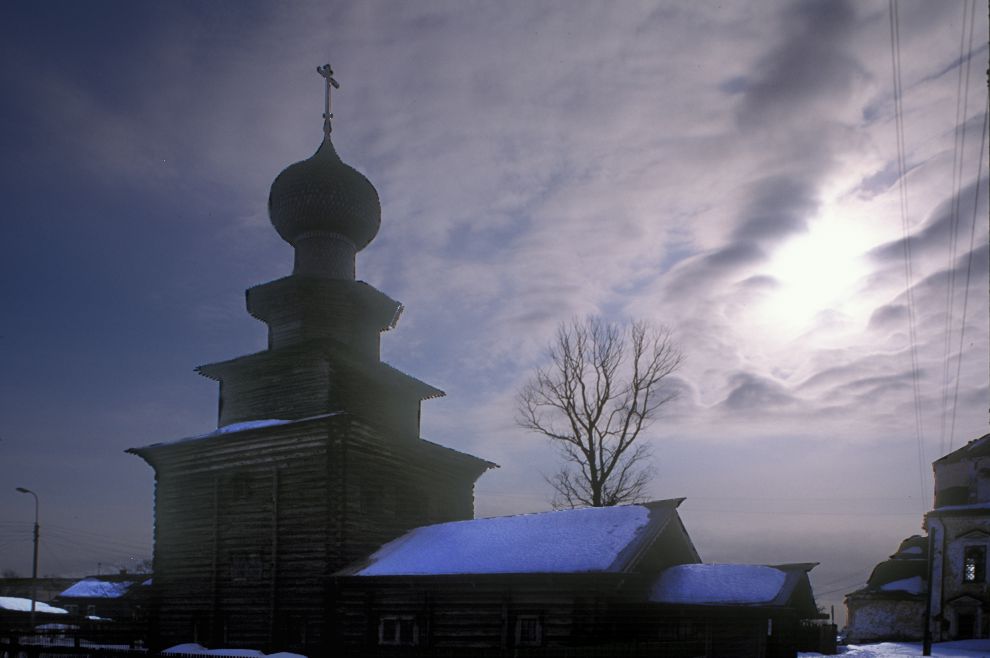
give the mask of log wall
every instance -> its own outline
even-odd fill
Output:
[[[137,451],[156,468],[155,552],[156,642],[159,646],[189,642],[274,649],[322,647],[326,610],[326,585],[331,574],[353,561],[364,558],[382,544],[419,525],[473,517],[473,482],[488,465],[480,460],[424,441],[389,441],[374,428],[344,413],[325,417],[147,448]]]

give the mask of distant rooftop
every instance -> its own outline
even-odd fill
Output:
[[[115,581],[104,580],[97,578],[86,578],[77,582],[62,592],[59,596],[65,598],[118,598],[126,594],[137,582],[133,580]]]
[[[0,609],[12,611],[26,612],[30,612],[31,608],[31,599],[15,597],[0,596]],[[39,601],[35,603],[35,612],[53,614],[68,614],[67,610],[55,607]]]

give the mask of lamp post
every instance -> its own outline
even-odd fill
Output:
[[[31,490],[21,487],[16,487],[17,492],[33,495],[35,503],[35,517],[33,535],[33,554],[32,577],[32,595],[30,617],[30,625],[34,633],[37,593],[38,558],[39,552],[39,540],[40,536],[39,515],[39,503],[37,494]]]

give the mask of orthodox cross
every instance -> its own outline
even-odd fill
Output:
[[[339,84],[333,77],[333,72],[329,64],[316,67],[317,72],[326,80],[325,97],[324,128],[325,133],[328,137],[332,129],[331,123],[333,116],[331,109],[331,88],[340,88]]]

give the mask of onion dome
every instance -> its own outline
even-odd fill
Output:
[[[330,278],[354,278],[354,255],[370,243],[379,230],[381,214],[380,200],[376,189],[366,177],[342,161],[336,152],[328,134],[313,157],[289,166],[277,176],[271,187],[268,205],[270,219],[278,234],[296,249],[295,273]]]

